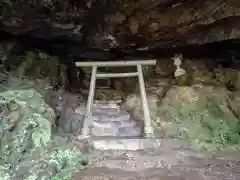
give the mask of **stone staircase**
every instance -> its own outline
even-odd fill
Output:
[[[108,103],[110,104],[96,104],[93,106],[92,117],[92,123],[90,129],[90,131],[91,135],[96,136],[103,136],[122,137],[138,137],[142,136],[141,127],[141,126],[134,121],[130,116],[130,114],[123,109],[122,109],[116,104],[111,103],[113,104]]]
[[[117,104],[112,101],[105,103],[100,103],[97,101],[93,106],[92,111],[92,115],[90,118],[90,122],[89,131],[92,136],[88,139],[95,149],[106,150],[136,150],[150,148],[156,148],[160,146],[160,140],[155,138],[143,138],[143,123],[135,121],[125,109],[121,107]]]

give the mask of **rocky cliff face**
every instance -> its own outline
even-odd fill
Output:
[[[36,0],[28,1],[20,0],[16,1],[10,0],[2,0],[0,3],[1,12],[0,10],[1,25],[0,30],[16,35],[22,35],[30,37],[50,40],[57,39],[69,40],[76,43],[82,44],[83,47],[102,49],[106,50],[112,48],[127,49],[131,48],[135,50],[169,47],[173,47],[191,44],[202,44],[232,39],[236,39],[240,37],[240,4],[238,0],[230,0],[226,1],[218,0],[153,0],[149,1],[143,0],[127,0],[123,1],[115,0],[86,0],[82,1],[72,0],[67,1],[59,0]]]
[[[24,1],[2,0],[0,3],[0,64],[3,63],[8,71],[13,72],[19,77],[30,76],[41,78],[49,78],[53,83],[53,87],[63,87],[66,89],[78,89],[84,85],[83,80],[85,77],[84,72],[74,66],[74,61],[86,59],[97,60],[114,60],[119,58],[130,59],[139,57],[144,58],[158,58],[156,73],[159,75],[164,74],[172,74],[173,70],[171,66],[170,57],[177,53],[182,53],[184,58],[193,59],[198,56],[212,56],[218,60],[213,63],[217,64],[222,58],[231,64],[233,60],[239,59],[240,13],[240,3],[236,0],[230,0],[226,1],[218,0],[153,0],[149,1],[139,0],[128,0],[122,1],[114,0],[86,0],[82,1],[44,0]],[[207,63],[212,63],[213,58],[210,58]],[[211,44],[213,41],[218,43]],[[2,40],[8,40],[3,43]],[[117,71],[116,68],[112,71]]]

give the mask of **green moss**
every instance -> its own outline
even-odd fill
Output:
[[[5,164],[6,168],[4,170],[0,169],[0,178],[4,179],[8,179],[9,176],[19,180],[34,180],[63,179],[70,179],[71,173],[80,168],[87,162],[85,156],[72,144],[67,142],[66,140],[52,134],[52,130],[51,129],[55,119],[55,115],[53,109],[46,104],[44,100],[44,93],[39,93],[46,90],[40,88],[39,92],[34,89],[34,83],[28,82],[24,84],[24,80],[15,79],[13,81],[9,81],[5,85],[4,91],[0,92],[0,107],[3,111],[0,115],[0,164]]]
[[[59,144],[54,141],[50,142],[47,146],[38,148],[32,151],[29,154],[23,162],[19,165],[18,170],[23,175],[20,179],[24,179],[36,177],[36,180],[68,179],[69,180],[71,176],[71,173],[78,169],[83,168],[83,166],[87,161],[81,152],[72,145],[63,140],[60,144]]]
[[[188,140],[194,147],[198,149],[212,151],[224,149],[229,148],[239,149],[240,145],[240,122],[238,118],[234,116],[234,113],[228,108],[227,103],[224,104],[220,96],[214,96],[213,94],[209,93],[206,98],[206,94],[201,97],[195,101],[190,102],[183,98],[183,94],[180,94],[179,98],[174,101],[168,101],[168,103],[164,103],[159,110],[159,113],[171,121],[166,131],[167,132],[167,136],[178,137]]]
[[[8,168],[3,166],[0,166],[0,180],[11,180],[11,176],[10,172]]]

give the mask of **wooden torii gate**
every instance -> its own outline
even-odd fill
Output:
[[[91,120],[90,116],[92,115],[92,109],[94,98],[95,87],[96,83],[96,79],[106,78],[127,77],[138,77],[138,81],[140,89],[141,98],[143,111],[144,115],[144,135],[147,137],[152,137],[153,133],[153,129],[149,110],[147,100],[145,86],[142,68],[142,66],[147,65],[156,65],[156,61],[155,59],[152,59],[148,60],[138,60],[130,61],[132,60],[124,61],[111,61],[89,62],[75,62],[76,66],[79,67],[90,67],[92,68],[90,85],[88,99],[86,108],[84,121],[83,126],[81,133],[82,137],[88,137],[90,136],[89,131],[89,127],[91,124]],[[100,67],[120,67],[127,66],[136,66],[137,68],[137,72],[121,73],[97,73],[97,68]]]

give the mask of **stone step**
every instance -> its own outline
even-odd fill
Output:
[[[125,121],[127,122],[131,120],[131,118],[130,114],[124,111],[120,111],[118,115],[101,114],[96,115],[94,113],[93,115],[93,119],[95,119],[95,121],[103,121],[101,122],[112,121],[112,122],[121,121],[119,122]]]
[[[117,100],[107,100],[109,101],[101,100],[95,100],[94,103],[96,105],[101,104],[99,105],[103,104],[101,105],[106,105],[119,106],[117,104],[120,102]]]
[[[187,143],[187,142],[180,139],[164,138],[160,138],[132,137],[127,138],[119,137],[98,137],[90,136],[86,137],[82,136],[80,136],[76,137],[76,139],[79,143],[82,142],[86,143],[93,148],[97,150],[105,150],[101,152],[109,151],[108,154],[119,152],[123,152],[117,150],[123,150],[126,156],[126,152],[130,152],[130,154],[142,152],[145,155],[146,152],[151,154],[162,153],[162,151],[168,151],[169,149],[174,150],[184,151],[187,150],[191,150],[193,149],[191,145]],[[229,156],[226,160],[231,160],[235,158],[237,154],[233,154],[233,156]],[[129,148],[121,148],[125,145],[125,147],[128,147],[133,145],[135,145]],[[219,154],[219,158],[224,155]]]
[[[140,138],[105,138],[103,139],[92,139],[92,145],[95,149],[104,150],[130,150],[134,151],[135,150],[154,149],[159,148],[161,145],[161,139],[149,138],[150,139]]]
[[[121,137],[141,137],[143,133],[142,128],[138,126],[134,126],[136,127],[120,127],[118,131],[118,136]]]
[[[103,102],[99,101],[95,101],[93,105],[93,107],[100,108],[119,108],[119,105],[113,101],[114,102],[109,101],[105,102],[106,101]]]
[[[93,106],[92,113],[94,114],[109,115],[119,115],[121,113],[126,113],[126,111],[125,111],[118,105],[113,101],[114,102],[109,101],[105,103],[103,102],[104,103],[99,102],[94,104]]]
[[[126,120],[121,121],[113,119],[109,119],[105,118],[107,119],[100,121],[94,121],[92,124],[93,127],[102,128],[113,128],[128,127],[136,127],[137,125],[136,121],[132,120]]]
[[[120,114],[120,110],[121,112],[120,108],[93,108],[92,110],[92,114],[95,115],[115,115],[115,116]]]
[[[114,109],[111,108],[107,109],[93,109],[92,112],[93,119],[97,121],[120,121],[129,120],[131,116],[130,115],[128,112],[122,109]],[[84,116],[85,114],[85,107],[79,107],[74,110],[75,114],[76,113]]]
[[[98,101],[96,100],[93,105],[92,108],[92,113],[95,114],[101,114],[118,115],[120,113],[126,113],[126,111],[125,111],[118,105],[113,101],[114,102],[109,101],[108,103],[108,101],[104,103],[105,102]],[[85,114],[86,104],[81,104],[81,106],[79,106],[79,107],[75,109],[75,112],[79,114],[83,114],[83,115]]]
[[[92,145],[95,149],[102,150],[112,150],[110,151],[119,150],[131,151],[142,150],[150,150],[148,149],[157,150],[167,150],[171,149],[180,150],[186,149],[187,150],[192,149],[190,145],[187,143],[181,140],[177,139],[171,139],[151,138],[129,138],[103,137],[105,138],[99,137],[93,137],[88,140],[88,141],[92,143]]]
[[[129,124],[128,126],[130,127],[121,127],[121,124],[117,125],[118,124],[110,124],[110,122],[102,124],[101,124],[94,122],[93,122],[90,128],[90,131],[93,136],[107,136],[124,137],[139,137],[143,134],[142,133],[141,127],[135,126],[133,125],[135,124]]]

